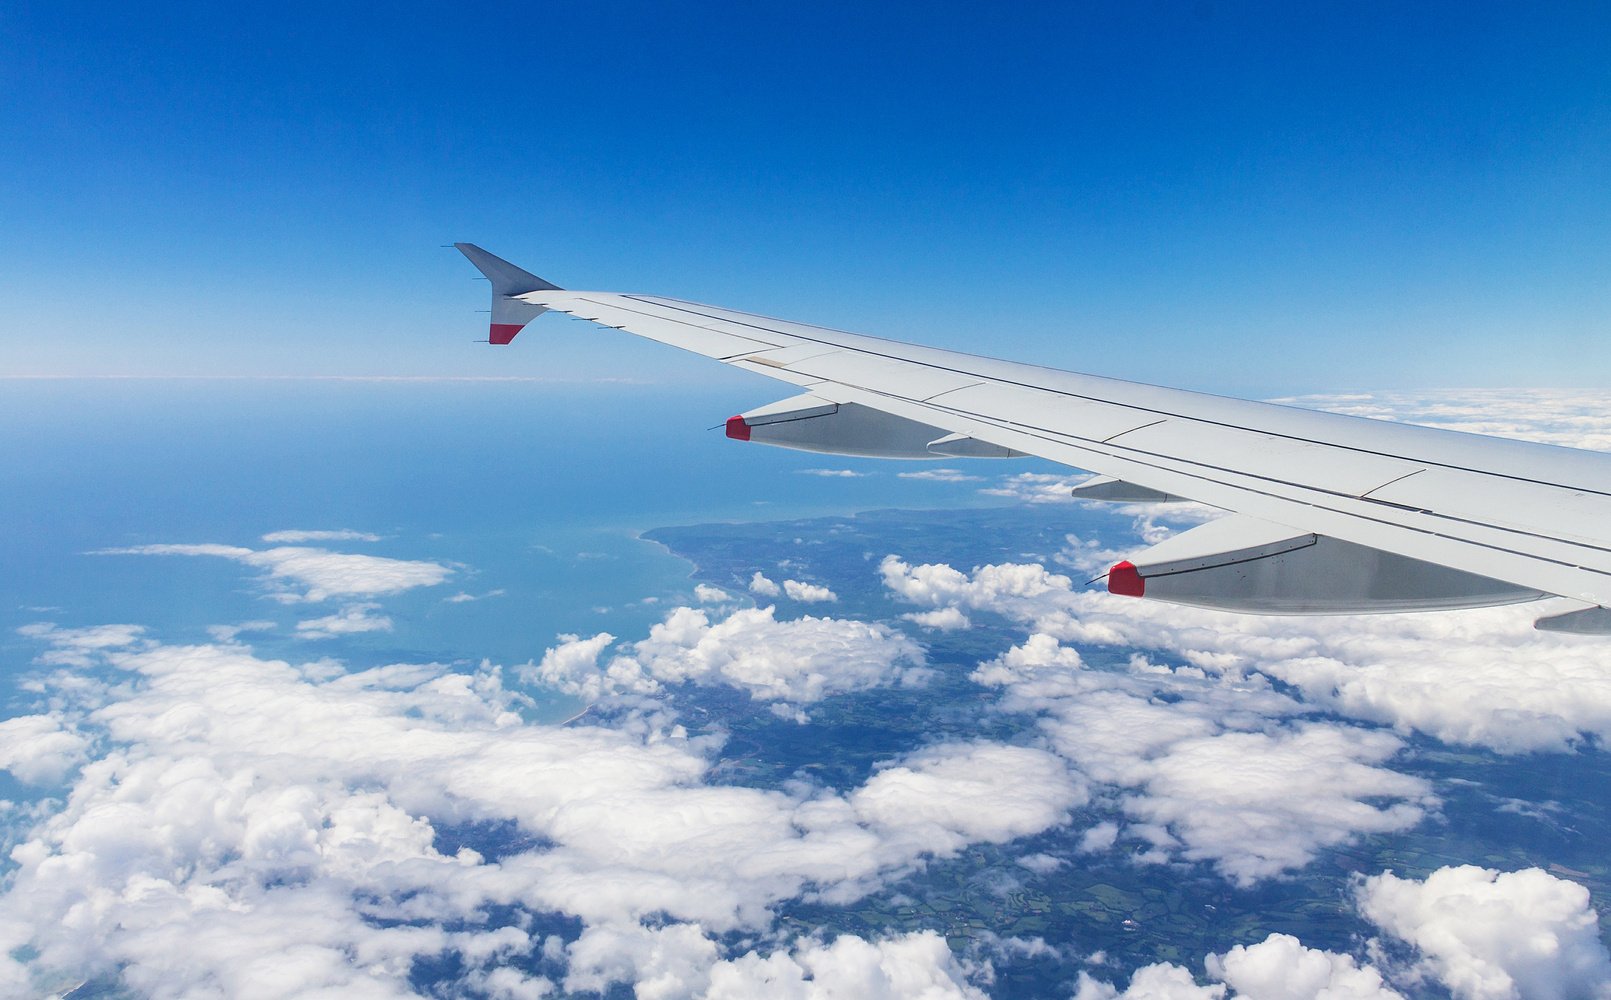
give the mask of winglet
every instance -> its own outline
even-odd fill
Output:
[[[542,306],[522,301],[513,297],[530,292],[560,289],[556,285],[526,271],[470,243],[454,243],[456,247],[492,284],[492,304],[489,343],[496,345],[508,345],[526,324],[546,310]]]

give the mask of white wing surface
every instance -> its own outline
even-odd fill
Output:
[[[1119,496],[1188,498],[1235,513],[1241,528],[1210,525],[1173,538],[1155,559],[1142,552],[1112,571],[1110,590],[1184,603],[1270,613],[1358,612],[1477,606],[1559,595],[1586,609],[1573,619],[1544,626],[1559,630],[1599,632],[1611,599],[1611,455],[1333,414],[1141,384],[934,349],[656,296],[560,290],[476,248],[460,245],[479,267],[487,257],[524,278],[493,274],[494,298],[540,311],[561,312],[694,352],[795,385],[807,395],[729,421],[729,435],[827,451],[911,457],[1030,454],[1120,481]]]

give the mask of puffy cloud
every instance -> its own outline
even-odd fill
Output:
[[[1422,881],[1399,878],[1390,872],[1363,880],[1357,890],[1357,904],[1363,916],[1387,933],[1414,946],[1422,954],[1421,967],[1463,1000],[1510,1000],[1514,998],[1569,999],[1611,996],[1611,957],[1599,935],[1598,917],[1586,888],[1536,868],[1506,873],[1472,866],[1441,868]]]
[[[1306,947],[1297,938],[1283,934],[1272,934],[1262,942],[1249,946],[1238,945],[1222,955],[1210,955],[1206,961],[1207,973],[1228,985],[1240,1000],[1402,1000],[1401,995],[1386,984],[1380,971],[1371,965],[1360,966],[1352,956]]]
[[[914,567],[893,555],[886,555],[880,564],[880,571],[886,587],[908,602],[942,607],[968,603],[971,581],[968,575],[946,564],[926,564]]]
[[[171,720],[184,747],[161,739],[116,751],[85,767],[68,808],[50,818],[12,855],[19,864],[0,910],[28,916],[0,926],[8,951],[30,940],[39,951],[34,968],[89,975],[118,971],[135,993],[251,995],[271,982],[282,996],[326,988],[365,995],[404,995],[409,964],[417,956],[447,950],[449,943],[442,928],[376,927],[370,921],[394,904],[363,900],[414,887],[430,895],[440,867],[461,864],[431,849],[431,828],[380,798],[305,774],[292,780],[265,749],[234,761],[206,753],[198,705],[166,704],[185,719],[169,720],[120,712],[119,725],[160,726]],[[390,871],[407,864],[425,866],[411,877],[395,878]],[[288,766],[296,765],[300,735],[290,734]]]
[[[508,966],[487,969],[471,969],[464,978],[464,983],[469,991],[485,995],[490,1000],[539,1000],[553,995],[555,987],[551,980],[542,976],[533,976]]]
[[[1116,843],[1119,832],[1119,827],[1117,823],[1109,822],[1102,822],[1082,833],[1078,848],[1081,853],[1099,853],[1109,850]]]
[[[968,981],[969,971],[953,954],[942,937],[930,930],[870,941],[855,935],[841,935],[830,943],[808,938],[766,954],[754,949],[732,959],[720,959],[718,947],[697,924],[680,923],[662,927],[618,926],[588,928],[567,950],[570,963],[564,986],[568,991],[603,992],[614,982],[631,983],[639,1000],[688,1000],[692,998],[744,1000],[759,996],[795,1000],[982,1000],[986,995]]]
[[[310,542],[350,541],[377,542],[382,540],[380,535],[347,529],[338,530],[283,530],[269,533],[262,536],[263,541],[273,544],[297,544]]]
[[[614,982],[634,983],[637,1000],[683,1000],[704,994],[713,967],[718,961],[718,947],[697,924],[680,923],[653,928],[640,925],[589,927],[567,949],[570,962],[564,986],[569,991],[603,993]]]
[[[297,622],[296,633],[302,639],[327,639],[351,634],[380,631],[391,631],[393,627],[392,619],[388,616],[376,614],[381,606],[375,603],[362,603],[346,606],[336,614]]]
[[[1034,677],[1038,671],[1048,668],[1070,670],[1079,669],[1084,663],[1075,648],[1062,645],[1053,636],[1038,633],[1030,635],[1024,644],[1012,647],[994,660],[981,664],[971,677],[982,684],[1010,684],[1018,680]]]
[[[791,579],[783,582],[784,593],[791,599],[803,603],[817,603],[838,601],[837,595],[829,588]]]
[[[706,611],[680,607],[651,629],[650,634],[600,669],[596,663],[613,637],[601,635],[585,640],[567,636],[544,656],[532,676],[544,683],[593,700],[611,693],[651,694],[672,683],[721,684],[747,690],[757,701],[816,702],[831,694],[926,678],[922,650],[900,634],[881,626],[850,620],[810,617],[779,622],[772,608],[742,609],[713,624]]]
[[[1171,963],[1156,963],[1138,969],[1133,975],[1128,986],[1122,992],[1112,985],[1097,980],[1082,971],[1073,1000],[1222,1000],[1225,994],[1224,985],[1199,985],[1188,969]]]
[[[719,604],[731,600],[730,595],[723,589],[705,584],[698,584],[695,589],[695,598],[702,604]]]
[[[58,714],[40,714],[14,717],[0,722],[0,770],[8,771],[23,783],[38,785],[51,785],[61,782],[70,770],[85,759],[89,741],[74,729]]]
[[[1050,573],[1041,564],[1013,564],[987,565],[966,573],[944,564],[910,565],[891,554],[881,561],[880,570],[885,586],[908,602],[936,607],[959,607],[996,612],[1021,620],[1031,620],[1038,615],[1055,611],[1072,588],[1072,581],[1066,576]]]
[[[748,587],[751,593],[764,597],[773,597],[786,596],[790,599],[804,603],[813,603],[837,601],[837,596],[829,588],[792,579],[783,581],[781,585],[758,571],[753,574]]]
[[[967,981],[967,974],[938,933],[923,931],[871,942],[854,935],[842,935],[829,944],[816,941],[801,942],[792,953],[780,950],[764,956],[755,952],[715,965],[710,971],[709,1000],[745,1000],[761,996],[783,1000],[983,1000],[985,994]]]
[[[967,616],[955,607],[946,607],[927,612],[917,612],[901,615],[902,618],[926,628],[942,631],[954,631],[970,627],[971,623]]]
[[[1387,734],[1335,726],[1314,724],[1272,733],[1229,732],[1181,740],[1146,762],[1141,794],[1126,799],[1126,810],[1140,819],[1163,824],[1184,843],[1184,858],[1210,860],[1231,879],[1243,885],[1306,864],[1320,848],[1345,843],[1360,834],[1404,830],[1421,821],[1432,795],[1425,781],[1378,766],[1401,749],[1400,741]]]
[[[929,748],[877,773],[850,797],[851,806],[861,819],[882,829],[916,841],[927,853],[950,854],[969,842],[1002,843],[1064,822],[1069,810],[1087,801],[1084,785],[1057,756],[1039,749],[997,744],[949,744]],[[1005,775],[1011,775],[1010,787],[1005,787]]]
[[[1043,725],[1057,748],[1092,778],[1130,790],[1118,800],[1132,820],[1168,829],[1170,838],[1149,837],[1159,850],[1189,859],[1209,861],[1225,876],[1243,885],[1307,864],[1320,849],[1349,841],[1359,834],[1403,830],[1420,822],[1432,797],[1426,782],[1379,766],[1399,750],[1400,742],[1388,734],[1315,723],[1295,726],[1267,722],[1268,733],[1226,729],[1236,712],[1183,686],[1121,688],[1117,684],[1105,690],[1095,686],[1044,705]],[[1184,700],[1172,702],[1144,697],[1157,689]]]
[[[601,674],[598,664],[599,657],[617,639],[611,633],[599,633],[585,639],[575,634],[561,634],[557,645],[548,649],[535,669],[526,671],[521,679],[534,683],[538,683],[595,701],[606,694],[624,688],[630,690],[643,683],[641,669],[629,674],[622,671],[612,675]]]
[[[1361,966],[1352,956],[1306,947],[1297,938],[1283,934],[1270,934],[1264,941],[1251,945],[1238,945],[1222,955],[1210,954],[1205,961],[1205,975],[1216,982],[1201,985],[1187,968],[1171,963],[1157,963],[1137,970],[1124,991],[1082,972],[1074,1000],[1222,1000],[1231,989],[1233,1000],[1402,1000],[1402,995],[1388,986],[1379,970],[1369,964]]]
[[[158,555],[209,556],[229,559],[267,571],[267,579],[285,599],[317,601],[333,597],[387,595],[418,587],[437,585],[452,576],[452,568],[428,561],[404,560],[361,554],[335,552],[318,548],[282,546],[264,550],[217,544],[158,544],[100,550],[97,555]],[[290,592],[292,588],[306,588],[299,598]]]
[[[810,617],[779,622],[770,609],[741,609],[713,626],[703,612],[680,608],[633,648],[633,654],[653,676],[666,681],[715,680],[748,689],[755,698],[811,702],[835,692],[863,689],[896,681],[923,664],[923,651],[909,640],[884,627],[851,620]]]

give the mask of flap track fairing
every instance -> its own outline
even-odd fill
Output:
[[[1481,607],[1535,600],[1546,595],[1509,583],[1241,515],[1231,515],[1178,534],[1111,568],[1107,578],[1109,592],[1211,609],[1260,614],[1353,614],[1442,610]]]

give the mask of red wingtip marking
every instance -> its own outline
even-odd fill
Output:
[[[494,345],[508,345],[522,329],[524,324],[501,324],[493,323],[490,328],[489,342]]]
[[[733,416],[725,422],[725,433],[727,437],[735,440],[746,441],[751,440],[751,428],[744,420],[742,416]]]
[[[1108,591],[1116,595],[1135,597],[1144,597],[1145,582],[1133,564],[1128,561],[1121,561],[1110,569],[1107,577]]]

